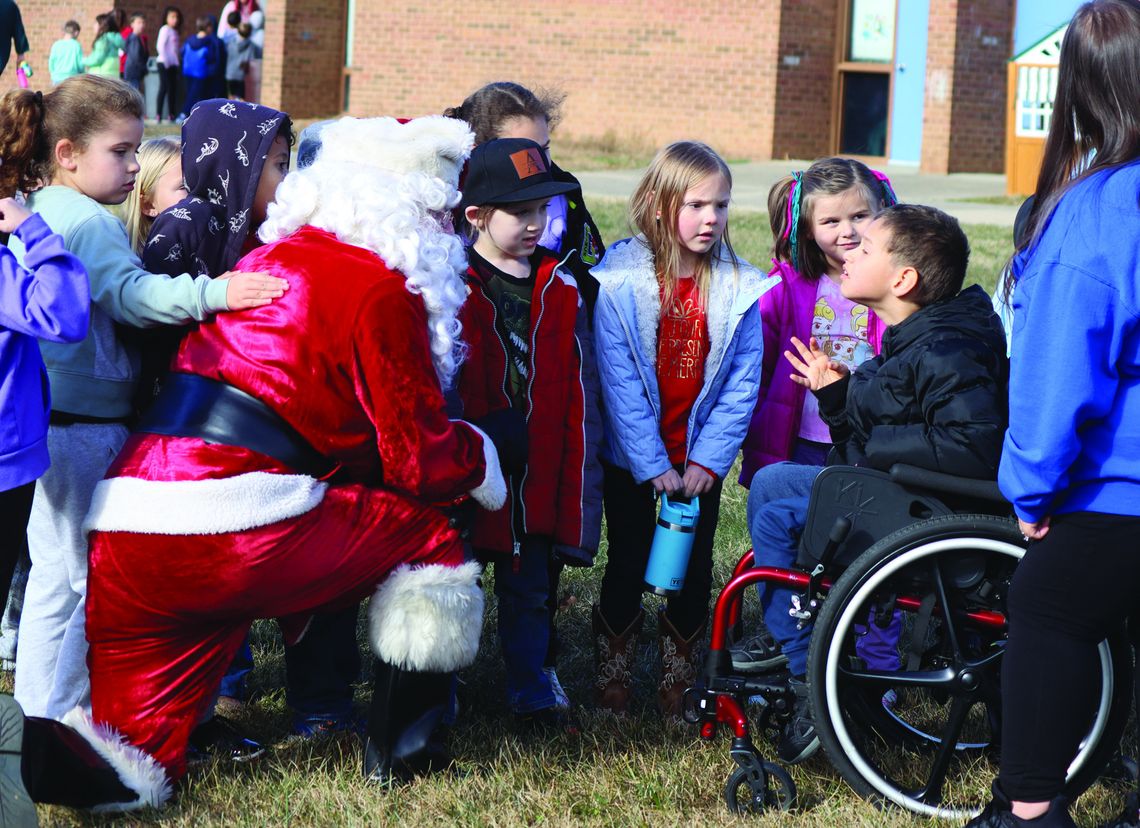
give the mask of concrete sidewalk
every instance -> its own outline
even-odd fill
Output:
[[[936,206],[966,223],[1012,227],[1017,210],[1017,205],[983,204],[961,201],[966,198],[1005,196],[1005,175],[970,173],[943,175],[920,174],[914,166],[887,166],[885,170],[900,200]],[[791,171],[805,169],[811,162],[789,160],[785,161],[751,162],[731,165],[734,180],[733,201],[736,207],[766,211],[768,193],[773,183]],[[639,169],[585,172],[576,173],[587,197],[607,197],[628,199],[643,171]]]

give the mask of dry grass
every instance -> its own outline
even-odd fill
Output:
[[[353,737],[305,742],[287,738],[289,720],[281,689],[284,678],[282,651],[275,624],[258,621],[253,638],[258,665],[250,680],[257,698],[243,717],[243,726],[272,747],[266,759],[248,768],[220,763],[192,773],[169,809],[115,820],[52,807],[39,810],[44,825],[278,826],[457,825],[628,825],[885,826],[892,828],[922,824],[926,821],[896,810],[883,811],[855,796],[821,755],[791,770],[800,792],[797,812],[748,818],[729,815],[722,802],[723,783],[733,768],[725,735],[710,744],[698,740],[694,726],[663,723],[651,707],[656,670],[652,620],[646,626],[634,675],[638,702],[628,720],[619,720],[584,707],[585,734],[579,738],[530,739],[517,732],[504,709],[501,659],[495,629],[494,598],[490,597],[482,651],[475,665],[463,673],[462,714],[453,739],[460,775],[427,779],[394,790],[366,784],[360,776],[360,745]],[[562,587],[576,599],[558,621],[563,645],[560,674],[573,700],[588,703],[592,668],[588,607],[596,600],[606,556],[604,548],[594,569],[567,571]],[[714,584],[724,584],[735,561],[749,546],[744,519],[744,489],[726,485],[716,543]],[[1001,228],[966,227],[975,251],[970,278],[990,288],[1007,253],[1008,231]],[[765,214],[738,212],[732,222],[738,252],[756,263],[767,261],[768,232]],[[1123,794],[1119,786],[1097,786],[1079,801],[1075,816],[1081,825],[1094,825],[1118,811]],[[622,237],[622,204],[595,201],[590,205],[608,242]],[[768,759],[775,756],[772,743],[759,737],[757,743]],[[363,682],[358,688],[357,701],[363,706],[369,690]],[[753,620],[758,612],[749,594],[745,614]],[[981,786],[992,770],[984,767],[976,772]],[[646,598],[647,609],[655,609],[657,599]]]

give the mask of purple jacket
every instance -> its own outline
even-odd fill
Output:
[[[764,466],[789,459],[799,432],[806,389],[790,379],[791,369],[783,357],[784,351],[791,349],[790,337],[795,336],[806,342],[811,333],[818,283],[804,278],[791,265],[773,260],[774,267],[770,274],[782,276],[782,282],[762,295],[759,300],[764,344],[762,374],[759,396],[743,446],[742,469],[739,482],[747,487],[756,471]],[[868,311],[868,337],[874,353],[880,353],[884,324],[873,312]]]
[[[86,337],[91,299],[87,273],[79,259],[65,249],[62,237],[53,233],[41,216],[34,213],[14,233],[25,247],[25,270],[7,247],[0,247],[0,491],[8,491],[39,478],[49,466],[46,438],[51,405],[48,380],[36,338],[57,342],[78,342]]]

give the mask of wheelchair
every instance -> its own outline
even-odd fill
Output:
[[[790,588],[798,594],[791,613],[803,624],[812,623],[807,673],[811,709],[823,751],[853,791],[883,807],[899,807],[921,815],[958,819],[974,815],[989,798],[989,783],[996,772],[1001,730],[1000,671],[1007,631],[1005,607],[1012,574],[1027,545],[995,483],[960,478],[898,464],[888,472],[845,466],[825,467],[814,483],[795,568],[754,567],[751,549],[743,556],[716,601],[703,679],[686,693],[684,715],[710,741],[723,724],[732,732],[730,755],[737,766],[727,780],[723,798],[731,812],[748,813],[796,807],[796,787],[786,769],[765,760],[754,744],[748,708],[756,709],[756,729],[778,729],[791,718],[793,700],[784,680],[735,672],[727,647],[742,634],[741,612],[744,589],[761,582]],[[1099,645],[1100,691],[1095,709],[1073,712],[1087,718],[1088,730],[1068,771],[1065,791],[1073,799],[1094,782],[1117,750],[1131,708],[1132,654],[1123,629]],[[872,632],[898,663],[897,670],[869,669],[863,651]]]

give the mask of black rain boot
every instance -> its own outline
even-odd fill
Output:
[[[405,782],[416,776],[439,771],[450,767],[453,761],[445,745],[443,721],[451,702],[452,672],[435,673],[407,671],[377,659],[374,664],[373,694],[368,719],[364,758],[364,774],[370,781],[389,782]]]

